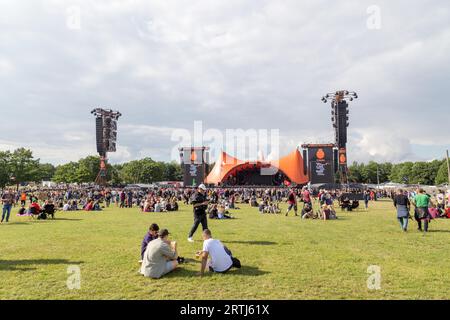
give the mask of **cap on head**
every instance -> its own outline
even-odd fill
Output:
[[[200,189],[206,191],[207,189],[205,185],[204,184],[200,184],[198,187],[198,189]]]

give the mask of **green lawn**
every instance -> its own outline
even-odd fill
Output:
[[[141,213],[136,209],[108,209],[100,213],[57,213],[56,221],[37,221],[13,216],[9,225],[0,225],[0,299],[271,299],[446,299],[450,290],[450,220],[441,220],[430,223],[431,232],[426,235],[419,233],[410,219],[410,232],[402,234],[390,201],[371,203],[370,212],[339,213],[339,220],[333,221],[302,220],[292,216],[259,214],[256,209],[246,206],[234,211],[237,219],[226,221],[208,221],[214,237],[223,241],[242,262],[243,268],[224,275],[208,275],[198,278],[199,262],[194,259],[194,253],[202,247],[200,229],[195,236],[196,242],[191,244],[186,240],[192,221],[191,207],[182,206],[179,213]],[[180,254],[188,259],[188,263],[161,280],[146,279],[138,274],[140,243],[149,225],[154,222],[168,228],[179,243]],[[381,268],[381,290],[367,289],[367,267],[376,264]],[[81,290],[69,290],[66,284],[69,265],[79,265],[81,272]]]

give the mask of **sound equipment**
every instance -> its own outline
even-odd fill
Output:
[[[96,118],[96,138],[97,152],[101,155],[105,153],[104,145],[103,140],[103,122],[102,118]]]

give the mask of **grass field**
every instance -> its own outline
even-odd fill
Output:
[[[214,237],[223,241],[243,263],[243,269],[235,269],[224,275],[207,275],[202,278],[195,275],[199,270],[199,262],[194,259],[194,253],[202,247],[200,230],[195,234],[196,243],[188,243],[185,239],[193,221],[191,207],[182,206],[179,213],[141,213],[136,209],[123,209],[111,208],[99,213],[58,213],[55,221],[38,221],[13,216],[9,224],[0,225],[0,299],[256,299],[446,299],[450,290],[450,219],[431,222],[429,235],[422,235],[410,219],[410,232],[402,233],[395,218],[395,213],[389,200],[371,203],[369,212],[339,213],[339,220],[333,221],[302,220],[293,216],[259,214],[257,210],[244,205],[233,213],[237,219],[225,221],[208,221]],[[173,273],[159,280],[146,279],[138,274],[140,243],[149,226],[153,222],[170,229],[173,239],[178,240],[180,254],[188,259],[188,263]],[[381,267],[381,290],[367,289],[367,269],[371,264]],[[79,265],[81,272],[81,290],[69,290],[66,284],[69,265]]]

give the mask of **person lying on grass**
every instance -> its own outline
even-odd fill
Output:
[[[201,269],[198,275],[203,276],[205,272],[207,266],[210,272],[219,273],[225,273],[229,271],[232,267],[240,268],[241,266],[240,261],[236,258],[233,257],[231,251],[226,247],[218,240],[212,238],[212,234],[209,229],[205,229],[202,234],[203,239],[204,241],[203,246],[203,250],[196,253],[196,255],[202,259],[201,264]]]
[[[169,231],[166,229],[161,229],[158,233],[158,238],[149,243],[143,257],[140,273],[146,277],[149,277],[154,279],[158,279],[174,270],[178,267],[178,262],[177,243],[169,240]]]

